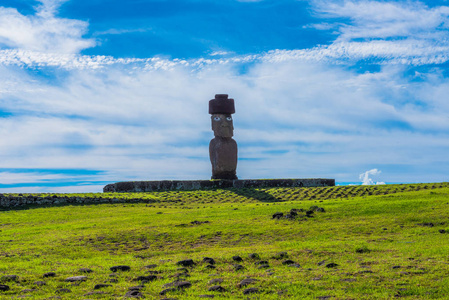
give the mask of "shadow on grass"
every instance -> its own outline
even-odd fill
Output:
[[[76,207],[85,206],[112,205],[110,204],[123,205],[129,205],[140,204],[144,203],[145,204],[149,204],[156,203],[156,201],[152,201],[147,199],[143,199],[139,201],[130,201],[126,199],[119,199],[119,201],[110,201],[106,202],[90,201],[92,202],[87,201],[83,203],[69,202],[54,204],[29,204],[11,207],[0,207],[0,212],[15,211],[29,210],[33,209],[50,208],[61,207],[72,206]]]
[[[243,188],[239,189],[231,189],[230,191],[234,192],[234,193],[245,197],[249,199],[252,199],[263,202],[281,202],[284,200],[279,199],[268,193],[264,191],[257,190],[254,188]]]

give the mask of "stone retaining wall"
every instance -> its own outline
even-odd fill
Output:
[[[179,181],[150,181],[128,182],[122,182],[106,185],[103,192],[146,192],[168,190],[196,190],[201,189],[234,188],[291,187],[312,187],[335,186],[335,179],[274,179],[272,180],[213,180]],[[133,202],[150,203],[155,203],[160,200],[134,198],[136,199],[122,199],[110,197],[81,197],[66,195],[46,195],[12,194],[6,195],[0,194],[0,209],[11,209],[23,207],[30,205],[46,206],[72,204],[92,204]]]
[[[205,180],[183,181],[174,180],[158,181],[145,181],[119,182],[106,185],[103,190],[105,192],[146,192],[166,190],[195,190],[204,189],[227,188],[247,188],[280,187],[314,187],[335,186],[335,179],[327,179],[315,178],[313,179],[281,179],[229,180]]]
[[[38,205],[47,206],[69,204],[91,204],[114,203],[135,202],[150,203],[154,203],[158,200],[144,199],[123,199],[113,198],[91,197],[82,197],[60,196],[44,196],[44,197],[29,195],[6,195],[0,194],[0,209],[10,209],[23,207],[29,205]]]

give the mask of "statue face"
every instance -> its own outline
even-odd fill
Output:
[[[233,136],[233,123],[232,116],[229,114],[214,114],[211,116],[212,126],[212,130],[214,131],[214,135],[220,137],[227,137],[229,138]]]

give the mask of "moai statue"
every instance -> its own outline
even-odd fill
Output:
[[[233,133],[233,122],[231,114],[235,113],[234,99],[228,99],[228,94],[216,94],[215,99],[209,100],[209,114],[211,114],[212,129],[214,132],[215,138],[210,141],[209,149],[210,159],[212,166],[212,179],[226,179],[231,180],[238,179],[236,175],[237,159],[237,145],[236,141],[232,139]]]

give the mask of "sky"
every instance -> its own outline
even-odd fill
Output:
[[[301,0],[0,0],[0,192],[101,192],[104,185],[118,181],[210,179],[211,173],[208,146],[213,136],[207,102],[217,94],[226,94],[235,99],[234,136],[239,148],[237,174],[240,179],[275,178],[335,178],[337,183],[408,183],[449,181],[449,1]]]

